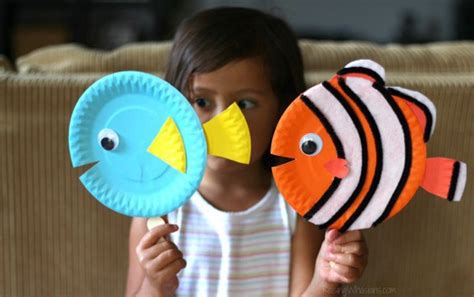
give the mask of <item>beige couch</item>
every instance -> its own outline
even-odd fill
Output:
[[[94,81],[105,73],[128,69],[141,70],[162,75],[170,47],[169,43],[132,44],[110,52],[102,52],[85,49],[75,45],[64,45],[41,49],[15,61],[17,73],[4,58],[0,58],[0,297],[35,296],[123,296],[127,266],[127,247],[129,219],[105,208],[89,195],[77,179],[83,170],[72,169],[67,148],[67,137],[69,118],[77,98]],[[372,230],[365,231],[370,250],[369,265],[362,279],[353,285],[344,288],[347,296],[474,296],[474,194],[473,190],[474,138],[474,42],[440,43],[418,46],[379,45],[355,42],[343,43],[301,41],[301,47],[303,52],[308,86],[327,78],[348,61],[359,58],[372,58],[386,66],[388,85],[398,85],[422,91],[434,101],[438,110],[438,119],[434,136],[429,144],[429,155],[455,157],[468,163],[468,180],[463,202],[450,203],[426,194],[421,190],[401,214]]]

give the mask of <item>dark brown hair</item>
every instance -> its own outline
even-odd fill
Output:
[[[261,57],[270,79],[272,88],[279,100],[280,112],[284,110],[295,97],[305,90],[302,59],[295,35],[286,23],[281,19],[257,10],[233,7],[222,7],[202,11],[183,21],[176,32],[166,73],[165,79],[185,94],[188,95],[190,76],[194,73],[204,73],[216,70],[233,61],[245,58],[256,57]]]

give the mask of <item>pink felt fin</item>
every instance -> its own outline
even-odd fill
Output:
[[[466,164],[452,159],[440,157],[433,158],[428,158],[426,162],[426,166],[424,178],[422,182],[421,187],[430,193],[450,201],[458,201],[460,200],[465,187],[466,179]]]
[[[428,142],[432,134],[433,134],[436,120],[436,109],[434,105],[431,100],[421,93],[403,88],[399,87],[390,87],[389,91],[391,95],[396,96],[404,100],[404,102],[408,105],[415,115],[419,123],[423,130],[423,134],[424,142]]]
[[[427,122],[427,118],[425,114],[421,109],[420,107],[419,107],[415,104],[409,101],[405,101],[405,102],[410,108],[414,113],[418,120],[423,130],[424,131],[425,131]]]

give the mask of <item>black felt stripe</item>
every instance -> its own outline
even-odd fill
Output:
[[[422,110],[426,117],[426,126],[424,132],[424,143],[428,142],[430,137],[431,131],[433,124],[433,116],[430,111],[428,107],[419,101],[412,97],[395,89],[391,88],[389,88],[389,93],[393,95],[397,96],[414,104],[420,108]]]
[[[315,214],[316,212],[320,210],[323,205],[328,201],[338,187],[342,179],[338,178],[334,178],[334,179],[330,186],[321,197],[318,201],[304,216],[305,220],[310,220]]]
[[[340,231],[340,232],[344,232],[350,228],[350,227],[355,221],[362,213],[365,209],[371,200],[375,192],[378,187],[381,177],[383,166],[383,149],[381,135],[376,122],[373,116],[367,107],[362,101],[357,94],[354,93],[351,88],[347,85],[343,79],[339,79],[339,84],[343,90],[353,101],[364,115],[369,125],[374,138],[375,143],[376,157],[376,163],[374,176],[371,182],[370,187],[368,191],[363,199],[361,203],[356,210],[351,216],[344,224]]]
[[[327,119],[325,115],[316,107],[310,99],[303,94],[300,97],[301,99],[305,104],[316,116],[321,122],[329,135],[335,146],[338,158],[345,158],[345,153],[343,149],[342,143],[340,139],[336,133],[335,133],[334,129]]]
[[[348,68],[344,68],[340,70],[337,74],[342,75],[354,73],[360,73],[365,74],[373,78],[378,84],[382,85],[386,84],[385,83],[382,77],[376,72],[370,69],[363,67],[350,67]]]
[[[453,201],[457,186],[459,175],[460,167],[460,163],[457,161],[456,161],[453,166],[453,171],[448,194],[448,198],[446,198],[450,201]]]
[[[395,113],[402,128],[404,138],[405,148],[405,161],[403,171],[400,179],[383,213],[377,218],[373,224],[373,228],[374,227],[385,220],[387,218],[394,206],[405,186],[408,180],[410,173],[412,162],[412,144],[409,126],[405,117],[403,113],[400,108],[390,94],[387,89],[382,86],[378,84],[374,83],[373,87],[382,94]]]
[[[333,223],[342,216],[345,212],[352,204],[360,193],[365,182],[367,173],[367,163],[368,159],[367,144],[367,139],[364,130],[360,121],[354,111],[342,95],[329,83],[325,81],[322,84],[340,103],[349,115],[355,126],[359,136],[361,142],[362,160],[361,176],[357,185],[353,192],[349,198],[344,204],[328,221],[319,226],[321,229],[329,227]]]
[[[300,98],[305,104],[315,115],[321,122],[327,132],[331,138],[335,146],[338,158],[344,159],[345,155],[341,141],[335,132],[334,129],[325,116],[311,101],[311,100],[304,95],[301,95]],[[318,201],[304,216],[307,220],[311,219],[318,210],[327,202],[339,185],[342,179],[335,178],[324,194],[321,197]]]

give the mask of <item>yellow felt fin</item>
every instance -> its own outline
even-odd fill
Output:
[[[150,145],[147,150],[150,153],[159,158],[170,166],[183,173],[187,172],[186,171],[186,154],[182,137],[175,123],[169,116],[158,133],[155,138]]]
[[[208,146],[208,154],[221,157],[241,163],[247,164],[250,162],[251,148],[251,140],[248,126],[244,116],[237,104],[233,102],[228,108],[212,119],[204,124],[203,126]]]

